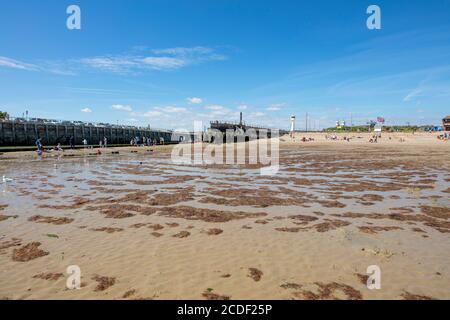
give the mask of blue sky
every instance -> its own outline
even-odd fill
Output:
[[[438,124],[443,116],[450,114],[450,0],[410,1],[390,1],[341,0],[337,1],[233,1],[103,0],[75,1],[53,0],[2,1],[0,13],[0,109],[19,117],[26,110],[34,117],[145,125],[162,128],[192,128],[192,120],[201,120],[206,124],[211,120],[238,120],[240,110],[244,112],[244,119],[250,123],[287,128],[291,114],[297,115],[299,127],[304,127],[305,112],[309,113],[311,126],[322,127],[332,126],[339,119],[350,121],[350,113],[356,125],[383,115],[389,123]],[[366,9],[371,3],[381,7],[382,30],[369,30],[366,26]],[[81,7],[81,30],[68,30],[66,26],[66,9],[71,3]]]

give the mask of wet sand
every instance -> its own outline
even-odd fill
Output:
[[[99,156],[81,150],[47,154],[41,160],[32,152],[0,154],[0,174],[13,180],[0,185],[0,298],[9,299],[450,299],[450,145],[426,134],[406,135],[386,135],[376,144],[369,144],[367,134],[353,134],[350,142],[325,140],[323,134],[298,134],[296,138],[282,137],[280,145],[280,172],[273,176],[260,176],[259,168],[253,165],[210,166],[176,165],[170,159],[170,146],[158,147],[107,149]],[[82,274],[82,289],[66,290],[66,267],[78,264]],[[369,290],[366,286],[366,268],[371,265],[379,265],[382,273],[381,290]],[[302,136],[315,138],[314,142],[300,143]]]

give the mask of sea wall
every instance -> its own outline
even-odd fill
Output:
[[[89,145],[95,145],[106,136],[108,144],[129,144],[131,139],[138,137],[145,137],[155,139],[160,142],[162,138],[165,142],[171,142],[171,137],[172,133],[169,131],[135,128],[125,128],[109,126],[103,126],[77,125],[49,124],[33,122],[18,122],[10,120],[0,121],[0,146],[30,146],[35,145],[35,141],[39,137],[44,146],[53,146],[59,143],[65,145],[69,143],[70,136],[74,138],[74,144],[78,145],[82,144],[83,139],[87,139]]]

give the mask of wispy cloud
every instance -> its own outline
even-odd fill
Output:
[[[265,115],[264,113],[260,112],[253,112],[255,113],[251,113],[250,116],[253,117],[261,117]]]
[[[213,54],[214,50],[207,47],[198,46],[194,47],[178,47],[162,49],[154,49],[151,51],[155,54],[162,55],[175,55],[182,56],[195,55],[197,54],[202,55],[206,55]]]
[[[335,55],[327,60],[305,61],[291,72],[268,84],[256,88],[250,93],[272,99],[276,97],[291,101],[299,101],[303,104],[329,104],[335,101],[344,102],[350,106],[365,105],[372,110],[374,101],[387,113],[394,110],[387,105],[396,106],[403,102],[421,99],[430,105],[436,103],[443,104],[436,100],[445,92],[445,88],[437,89],[448,85],[450,80],[448,33],[426,31],[420,32],[403,33],[392,36],[381,36],[350,47],[344,52]],[[430,79],[426,85],[416,85],[425,79]],[[435,38],[430,43],[429,37]]]
[[[1,56],[0,57],[0,67],[4,67],[9,68],[24,70],[33,71],[38,70],[38,67],[32,64],[27,63],[13,59]]]
[[[213,48],[197,46],[198,47],[176,47],[172,48],[147,50],[143,48],[142,50],[132,50],[130,54],[117,55],[111,54],[64,60],[66,61],[50,61],[42,60],[35,64],[28,63],[2,56],[0,56],[0,67],[31,71],[39,71],[61,75],[76,75],[79,71],[87,68],[97,70],[114,73],[123,74],[136,73],[148,70],[168,71],[175,70],[185,67],[210,61],[220,61],[228,59],[226,55],[218,53]]]
[[[146,112],[145,112],[141,114],[143,117],[152,118],[157,118],[164,114],[163,113],[159,111],[151,110]]]
[[[20,70],[27,71],[36,71],[54,74],[59,75],[67,75],[65,76],[72,75],[70,76],[77,74],[71,69],[70,64],[66,63],[62,63],[59,61],[41,61],[38,63],[33,63],[25,62],[10,58],[2,56],[0,56],[0,67]]]
[[[278,111],[282,109],[282,108],[286,106],[286,104],[284,103],[276,103],[278,104],[273,104],[266,108],[267,111]]]
[[[125,73],[141,71],[146,69],[163,71],[180,69],[184,67],[209,61],[219,61],[228,59],[225,55],[216,53],[214,49],[206,47],[194,47],[190,48],[180,47],[175,48],[157,49],[150,50],[151,55],[110,55],[84,58],[79,61],[84,65],[95,69],[118,73]]]
[[[191,97],[193,98],[189,98],[185,99],[187,100],[189,104],[201,104],[203,101],[203,99],[196,97]]]
[[[94,88],[72,87],[59,87],[62,89],[77,93],[78,94],[99,95],[134,95],[132,96],[141,95],[147,95],[148,91],[144,91],[124,90],[112,89],[98,88]]]
[[[403,99],[404,102],[410,101],[417,97],[421,95],[423,91],[421,88],[416,88],[407,94]]]
[[[84,108],[80,110],[81,112],[86,113],[92,113],[92,110],[89,108]]]
[[[173,106],[161,106],[159,107],[154,107],[147,111],[141,112],[143,111],[130,111],[130,117],[147,118],[159,119],[166,118],[176,118],[178,115],[187,113],[188,111],[186,108]]]
[[[128,57],[106,56],[101,57],[83,58],[79,62],[90,67],[106,71],[117,72],[121,72],[122,70],[126,70],[133,67],[137,65],[137,63]]]
[[[204,108],[206,109],[216,111],[222,110],[226,110],[226,108],[224,106],[220,105],[209,105]]]
[[[112,105],[111,108],[117,110],[123,111],[132,112],[132,107],[128,105],[116,104],[114,105]]]
[[[177,69],[183,67],[188,64],[188,62],[182,59],[177,58],[173,57],[147,57],[142,59],[143,65],[148,66],[152,69],[158,70],[162,70]]]
[[[187,112],[187,109],[182,107],[168,106],[164,106],[166,107],[155,107],[154,110],[166,113],[183,113]]]

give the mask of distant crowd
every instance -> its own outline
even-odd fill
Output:
[[[155,145],[160,144],[164,145],[165,141],[162,137],[158,139],[152,139],[149,137],[137,137],[130,140],[130,146],[151,146]],[[42,155],[44,151],[44,147],[42,141],[40,137],[38,137],[35,142],[35,144],[37,147],[37,151],[38,155]],[[101,153],[99,149],[108,148],[108,141],[107,137],[103,137],[98,143],[99,148],[98,153]],[[70,149],[75,149],[75,140],[73,136],[70,136],[67,140],[67,144],[69,145]],[[85,137],[82,141],[82,143],[85,149],[91,149],[95,147],[93,145],[89,145],[88,141]],[[61,144],[62,143],[58,143],[51,151],[63,151]]]

